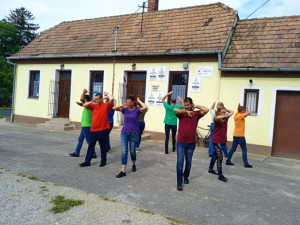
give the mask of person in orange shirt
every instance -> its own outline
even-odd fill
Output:
[[[251,114],[251,111],[246,111],[245,107],[238,105],[238,110],[235,115],[234,117],[235,125],[235,129],[233,135],[233,142],[226,161],[226,165],[234,165],[231,161],[231,159],[233,155],[236,150],[238,145],[240,145],[242,150],[242,158],[244,163],[244,167],[247,168],[252,168],[253,166],[248,163],[247,156],[247,151],[245,135],[244,136],[245,128],[245,117],[246,117]]]

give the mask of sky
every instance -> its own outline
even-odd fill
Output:
[[[9,15],[11,10],[15,10],[16,8],[25,7],[36,18],[31,22],[40,25],[39,33],[54,26],[62,22],[103,17],[105,17],[135,13],[144,2],[148,0],[0,0],[0,21]],[[268,0],[219,0],[215,1],[211,0],[159,0],[159,10],[163,10],[200,5],[204,5],[221,2],[238,11],[239,19],[246,19],[248,16]],[[258,10],[251,16],[248,19],[263,17],[276,17],[300,15],[300,0],[269,0],[263,7]],[[142,8],[137,12],[142,12]]]

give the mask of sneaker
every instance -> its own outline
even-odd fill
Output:
[[[177,185],[177,189],[178,191],[182,191],[183,190],[182,185],[183,184],[179,183]]]
[[[209,154],[209,157],[212,157],[212,154]]]
[[[72,157],[79,157],[79,155],[75,154],[75,152],[71,153],[69,153],[69,156]]]
[[[108,150],[107,148],[107,152],[108,152],[112,149],[110,147]]]
[[[125,176],[126,176],[126,171],[125,173],[121,171],[120,173],[116,175],[116,178],[121,178]]]
[[[81,167],[91,166],[90,165],[92,164],[90,162],[86,163],[88,162],[84,162],[78,165]]]
[[[215,170],[211,169],[209,169],[208,172],[209,173],[216,175],[218,175],[218,174]]]
[[[132,172],[136,172],[136,165],[133,165],[132,168]]]
[[[219,180],[223,182],[227,182],[229,180],[227,178],[222,175],[219,177],[218,178]]]
[[[102,167],[106,166],[106,163],[100,163],[99,167]]]
[[[248,165],[244,165],[245,168],[253,168],[253,166],[249,164]]]
[[[225,165],[233,165],[235,164],[230,161],[225,163],[227,164]]]
[[[165,154],[168,154],[168,152],[165,152]]]
[[[92,156],[92,158],[97,158],[97,156]]]
[[[184,178],[184,184],[189,184],[189,179],[188,178]]]
[[[140,148],[136,148],[136,152],[140,152]]]

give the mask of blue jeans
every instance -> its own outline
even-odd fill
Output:
[[[139,128],[140,132],[139,134],[137,143],[136,147],[139,148],[140,146],[141,141],[141,137],[145,128],[145,122],[143,121],[138,121]]]
[[[108,130],[103,130],[101,131],[97,131],[95,132],[91,131],[90,134],[90,144],[89,144],[85,160],[86,163],[90,163],[92,156],[92,152],[94,148],[95,150],[95,146],[98,140],[99,146],[100,144],[101,159],[100,163],[102,164],[106,164],[107,159],[106,158],[107,153],[106,146],[107,134]]]
[[[217,162],[217,169],[219,177],[222,176],[222,162],[223,158],[222,149],[227,145],[225,144],[213,144],[214,148],[214,152],[211,158],[210,164],[209,166],[209,170],[213,170],[216,160]]]
[[[110,143],[110,139],[109,135],[113,127],[113,123],[110,123],[110,126],[111,128],[107,130],[106,147],[107,151],[111,149]]]
[[[165,153],[168,153],[168,146],[170,130],[172,131],[172,150],[175,151],[176,147],[176,137],[177,129],[177,125],[171,125],[165,124]]]
[[[226,162],[230,162],[233,155],[236,150],[238,145],[240,145],[242,150],[242,157],[244,164],[245,165],[249,165],[247,158],[247,152],[246,141],[245,137],[235,137],[234,135],[233,140],[233,141],[231,149],[230,149],[228,157]]]
[[[85,138],[88,145],[90,142],[90,127],[82,127],[81,130],[80,134],[78,138],[78,142],[76,147],[75,152],[76,155],[80,155],[80,151],[82,147],[84,140]],[[96,157],[97,157],[96,152],[95,154],[95,149],[93,149],[93,153],[92,155]]]
[[[183,177],[187,178],[189,177],[192,163],[192,159],[194,150],[196,145],[195,143],[188,143],[178,142],[177,145],[177,183],[183,184],[182,183]],[[183,171],[184,158],[186,160],[184,172]]]
[[[121,157],[122,167],[127,167],[128,153],[128,144],[129,146],[130,154],[132,162],[136,162],[136,145],[138,138],[138,133],[131,133],[121,132],[121,139],[122,155]]]

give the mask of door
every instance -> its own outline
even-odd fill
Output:
[[[290,158],[295,158],[300,159],[300,134],[299,129],[300,125],[300,121],[298,117],[299,116],[300,108],[299,101],[300,103],[300,92],[292,91],[277,91],[276,104],[275,115],[274,128],[272,150],[272,156],[278,156]]]
[[[145,98],[146,82],[146,73],[144,72],[131,72],[129,73],[128,73],[127,92],[127,96],[135,96],[136,98],[139,97],[142,102],[145,102]]]
[[[170,101],[172,97],[176,99],[176,105],[181,105],[181,103],[178,99],[178,95],[179,96],[184,100],[187,96],[188,82],[188,72],[178,72],[172,71],[171,73],[170,71],[169,82],[169,88],[168,92],[173,91],[173,92],[171,98],[168,99],[168,103],[170,104]]]
[[[59,87],[59,92],[58,111],[58,117],[65,118],[69,118],[70,97],[71,83],[71,71],[62,71],[60,72]]]

